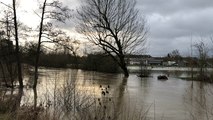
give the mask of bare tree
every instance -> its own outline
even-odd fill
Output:
[[[19,84],[20,86],[18,87],[23,88],[23,83],[22,74],[22,70],[20,58],[19,45],[18,31],[18,27],[16,13],[16,0],[13,0],[13,8],[14,20],[15,34],[15,39],[16,43],[15,41],[16,50],[15,48],[16,54],[17,65],[18,71],[18,76]]]
[[[13,71],[15,71],[13,61],[14,63],[13,54],[13,47],[11,39],[11,31],[13,28],[13,12],[11,10],[13,9],[8,9],[10,10],[5,10],[3,16],[0,21],[1,27],[0,26],[1,31],[0,44],[0,60],[3,77],[4,82],[7,87],[14,87],[13,82],[14,82],[14,78]],[[12,84],[8,84],[8,78],[10,78],[10,83]]]
[[[7,9],[9,10],[5,10],[3,16],[0,21],[1,25],[1,28],[0,29],[5,32],[4,36],[7,40],[11,40],[11,36],[13,28],[14,28],[13,25],[13,11],[12,13],[11,9]]]
[[[19,38],[22,38],[27,36],[27,32],[31,29],[19,21],[17,20],[16,13],[16,0],[13,0],[12,2],[12,6],[10,5],[8,5],[2,2],[0,2],[3,5],[7,7],[7,9],[2,13],[4,13],[0,21],[1,25],[0,29],[5,32],[4,38],[9,42],[15,40],[15,51],[12,50],[11,54],[10,52],[10,56],[16,55],[15,56],[15,57],[17,68],[11,63],[15,62],[10,58],[9,61],[12,62],[7,65],[10,70],[8,69],[10,72],[11,81],[14,81],[14,78],[12,74],[13,68],[15,72],[16,70],[17,69],[18,74],[19,86],[20,88],[24,88],[23,87],[22,70],[20,56],[20,51]]]
[[[134,52],[138,48],[144,48],[146,38],[147,30],[145,24],[145,20],[139,16],[139,11],[135,8],[135,4],[136,4],[135,0],[132,1],[128,0],[85,0],[85,3],[78,12],[79,16],[78,15],[79,25],[77,28],[78,31],[86,36],[88,40],[101,48],[113,58],[117,63],[123,71],[125,76],[128,77],[129,75],[125,59],[125,55]]]
[[[41,8],[41,13],[39,29],[38,43],[36,55],[35,66],[35,70],[34,81],[33,88],[36,88],[37,84],[38,74],[38,66],[40,54],[41,45],[42,41],[42,38],[49,39],[50,39],[51,36],[56,37],[60,34],[61,34],[61,31],[53,32],[49,32],[52,30],[47,28],[52,28],[52,24],[49,22],[52,20],[57,20],[57,21],[65,23],[66,19],[69,18],[70,18],[70,9],[66,7],[63,7],[62,3],[58,0],[54,0],[50,2],[47,2],[47,0],[44,0],[44,1]],[[47,34],[50,33],[52,34]],[[46,19],[46,23],[45,21]]]
[[[13,16],[14,33],[15,39],[15,49],[17,65],[18,73],[19,87],[22,88],[23,88],[23,83],[22,74],[22,70],[20,58],[19,45],[19,38],[18,29],[18,25],[16,11],[16,0],[12,0],[12,8],[11,6],[6,4],[2,2],[0,2],[0,3],[4,5],[11,10],[12,10]],[[9,22],[10,22],[8,18],[7,20],[7,18],[11,17],[9,15],[10,14],[8,11],[8,15],[7,17],[5,23],[6,21],[7,27],[7,31],[6,31],[7,33],[7,37],[10,37],[10,34],[9,35],[8,33],[10,33],[10,31],[9,27],[10,29]]]
[[[200,71],[198,72],[200,72],[199,75],[200,75],[199,78],[202,78],[204,81],[207,76],[205,75],[207,64],[208,52],[208,48],[202,40],[201,42],[200,42],[196,44],[195,45],[196,50],[197,48],[198,55],[199,63],[198,63]]]
[[[173,52],[168,53],[168,57],[177,62],[175,63],[178,63],[181,59],[182,58],[180,53],[178,49],[176,49],[172,51]]]

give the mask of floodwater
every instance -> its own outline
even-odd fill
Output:
[[[189,75],[184,72],[170,72],[152,71],[149,78],[142,78],[136,76],[138,75],[132,72],[128,78],[124,78],[122,74],[109,74],[89,71],[66,69],[48,69],[44,68],[39,70],[40,72],[37,89],[37,105],[47,100],[51,101],[55,93],[61,89],[68,83],[74,83],[73,88],[74,86],[81,96],[88,96],[92,98],[97,99],[105,97],[111,98],[114,104],[116,111],[120,111],[120,113],[124,114],[128,113],[131,117],[137,110],[142,115],[146,116],[146,119],[157,120],[190,120],[194,119],[199,120],[213,120],[213,89],[212,91],[213,86],[210,84],[202,84],[198,82],[193,81],[193,89],[192,86],[192,81],[188,81],[179,79],[178,77],[187,76]],[[24,96],[22,98],[21,104],[25,104],[33,102],[33,91],[31,88],[27,88],[24,92]],[[169,75],[169,80],[157,80],[157,75],[165,74]],[[28,75],[27,77],[25,77],[26,84],[30,84],[31,79]],[[107,91],[104,96],[102,91],[106,89]]]

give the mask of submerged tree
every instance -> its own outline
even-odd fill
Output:
[[[41,15],[40,19],[39,32],[37,48],[36,56],[35,61],[35,68],[34,81],[33,88],[36,88],[37,84],[38,74],[38,66],[40,54],[40,50],[41,48],[42,38],[43,38],[49,41],[55,42],[59,39],[55,39],[60,35],[64,33],[59,30],[60,31],[53,31],[52,27],[52,23],[50,23],[50,21],[55,20],[60,22],[65,23],[66,19],[69,18],[70,18],[70,9],[66,7],[63,7],[62,3],[58,0],[54,0],[50,2],[47,2],[47,0],[44,0],[44,1],[41,7]]]
[[[136,2],[128,0],[85,0],[85,3],[78,12],[79,16],[78,15],[79,25],[77,29],[80,33],[85,35],[89,41],[90,41],[101,48],[113,58],[123,71],[125,76],[128,77],[129,75],[125,59],[125,55],[134,52],[137,48],[141,48],[141,51],[144,47],[146,38],[147,30],[145,24],[145,20],[139,16],[139,11],[135,7]]]
[[[199,58],[198,65],[200,66],[198,66],[200,70],[199,71],[200,73],[199,74],[200,76],[198,77],[204,80],[205,80],[207,76],[205,75],[207,64],[208,53],[208,49],[204,42],[202,41],[196,44],[195,45],[196,50],[197,48],[198,56],[198,60]]]
[[[182,58],[178,49],[173,50],[172,52],[168,53],[168,57],[177,62],[179,62],[181,59]]]

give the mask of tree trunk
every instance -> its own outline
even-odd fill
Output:
[[[1,62],[0,60],[0,64],[1,68],[0,69],[2,70],[3,80],[5,83],[6,87],[8,87],[8,85],[5,74],[4,69],[4,67],[2,63]]]
[[[22,73],[21,63],[20,58],[19,47],[18,34],[18,30],[16,16],[16,3],[15,2],[17,1],[13,0],[13,7],[14,19],[15,33],[16,48],[15,50],[16,52],[17,68],[18,68],[18,76],[19,84],[19,88],[23,88],[23,84]]]
[[[125,77],[129,77],[129,74],[126,64],[123,69]]]
[[[36,110],[37,104],[37,96],[38,98],[37,93],[37,89],[35,88],[33,88],[34,98],[34,107],[33,105],[34,109],[35,110]]]
[[[125,58],[124,55],[121,55],[120,58],[121,66],[120,66],[123,71],[123,72],[126,78],[127,77],[129,76],[129,74],[126,63],[124,59]]]
[[[33,88],[35,89],[37,85],[38,73],[38,64],[40,56],[40,52],[41,42],[42,33],[43,27],[44,16],[45,12],[46,2],[48,0],[45,0],[43,4],[42,13],[41,22],[40,23],[39,38],[38,43],[36,56],[35,67],[34,81]]]

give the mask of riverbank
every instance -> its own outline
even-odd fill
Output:
[[[188,72],[192,71],[192,68],[188,67],[171,67],[157,66],[147,66],[147,70],[158,71],[183,71],[181,72],[187,71],[185,72],[189,71]],[[128,66],[129,73],[130,72],[134,72],[132,73],[136,72],[140,72],[141,70],[141,66]],[[213,71],[213,68],[206,68],[208,72],[209,71]],[[193,71],[199,71],[199,68],[193,68]]]

